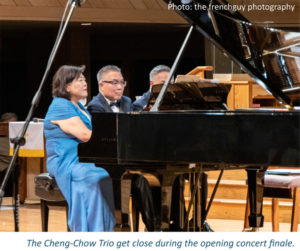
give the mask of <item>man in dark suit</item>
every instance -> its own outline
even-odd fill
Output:
[[[87,108],[90,113],[117,112],[129,112],[143,110],[139,107],[134,107],[130,98],[123,95],[124,89],[126,85],[120,69],[116,66],[112,65],[108,65],[98,70],[97,77],[99,87],[99,91],[98,95],[94,97],[88,105]],[[140,175],[134,174],[132,178],[132,184],[131,188],[132,198],[137,208],[137,210],[141,212],[143,220],[148,231],[159,230],[159,220],[156,216],[150,185],[144,177]]]
[[[97,74],[97,78],[99,87],[99,91],[98,95],[94,97],[88,105],[87,108],[91,113],[114,112],[129,112],[133,110],[132,105],[131,99],[129,97],[123,96],[124,89],[126,85],[126,81],[124,81],[121,71],[117,66],[109,65],[100,69]]]
[[[133,109],[136,110],[143,110],[148,104],[150,98],[151,90],[151,89],[153,85],[164,84],[170,72],[170,68],[168,66],[164,65],[158,65],[152,69],[149,75],[149,80],[150,78],[149,84],[150,82],[150,87],[148,91],[146,92],[138,99],[133,103]]]

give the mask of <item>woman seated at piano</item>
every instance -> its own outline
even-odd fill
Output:
[[[92,130],[91,117],[89,113],[79,101],[87,97],[87,84],[83,73],[86,66],[71,66],[65,65],[60,67],[53,77],[52,86],[52,91],[53,99],[45,118],[44,125],[44,131],[46,140],[47,162],[47,170],[55,179],[67,202],[69,207],[68,216],[68,225],[71,231],[113,231],[115,222],[114,214],[113,189],[111,179],[108,173],[104,169],[97,167],[91,163],[79,163],[77,149],[78,144],[90,140]]]

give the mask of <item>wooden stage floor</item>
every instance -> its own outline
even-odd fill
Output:
[[[26,204],[20,205],[19,212],[19,228],[20,232],[41,232],[41,221],[40,206],[39,201],[26,201]],[[0,209],[0,232],[14,232],[14,221],[12,205],[12,198],[8,197],[4,197],[2,205]],[[50,207],[49,232],[63,232],[67,231],[66,219],[66,215],[64,207]],[[243,228],[243,221],[235,220],[212,219],[208,219],[208,222],[213,230],[217,232],[241,232]],[[288,232],[291,224],[285,223],[280,223],[280,231],[284,232]],[[271,232],[271,222],[265,222],[265,226],[259,230],[262,232]],[[300,225],[298,228],[298,233],[300,230]]]

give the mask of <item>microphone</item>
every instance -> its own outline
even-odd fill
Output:
[[[81,5],[85,4],[86,0],[69,0],[69,1],[71,5],[74,1],[76,5],[80,7],[81,7]]]

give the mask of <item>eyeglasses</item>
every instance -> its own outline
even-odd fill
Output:
[[[126,81],[122,80],[123,81],[113,80],[111,81],[102,81],[100,82],[107,83],[108,83],[115,86],[119,85],[119,84],[123,86],[126,86]]]

